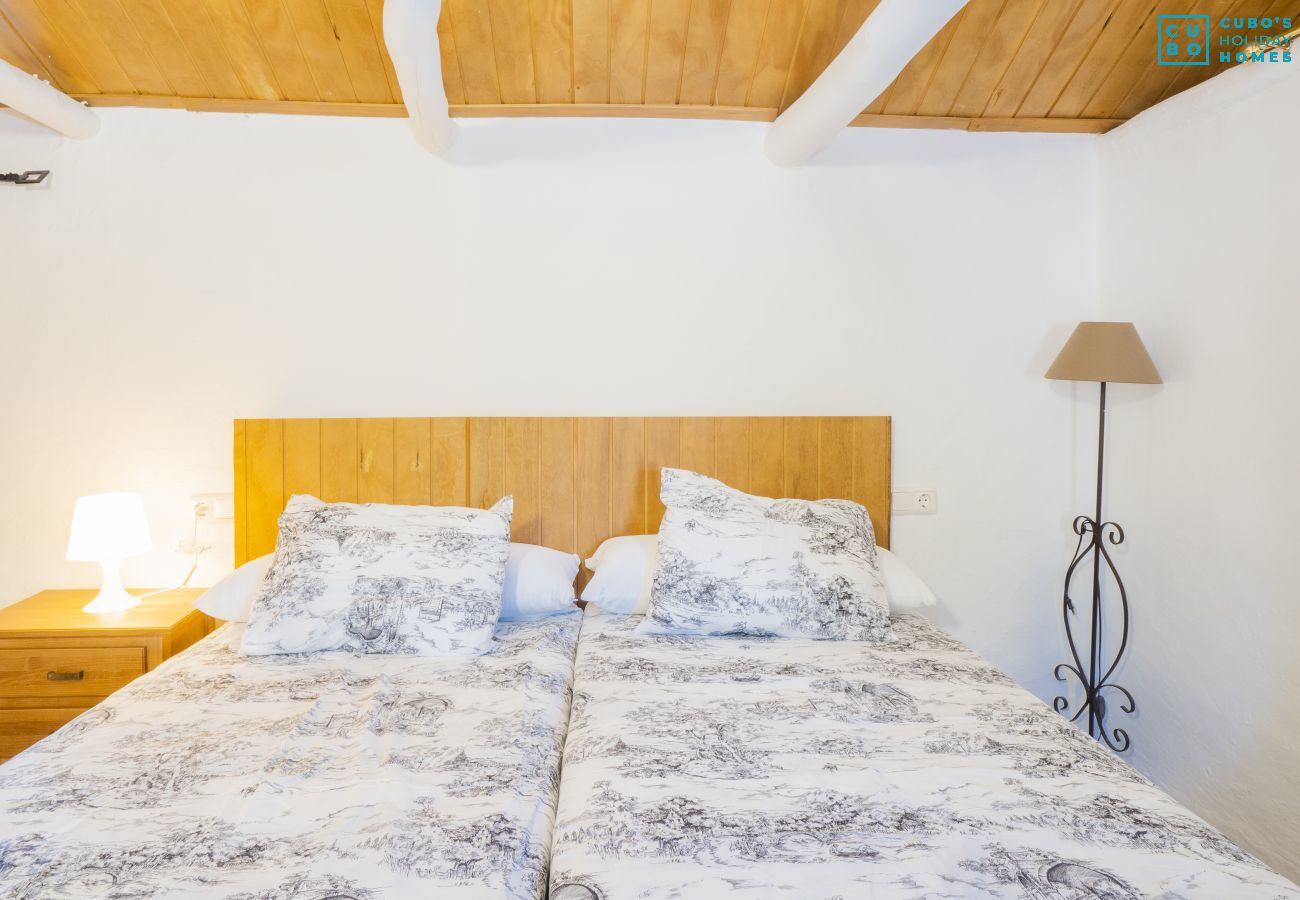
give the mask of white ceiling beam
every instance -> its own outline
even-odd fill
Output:
[[[775,120],[766,137],[765,148],[768,158],[781,166],[800,165],[827,146],[857,115],[883,92],[926,44],[965,6],[968,0],[882,0],[849,42],[805,92]]]
[[[0,59],[0,103],[37,122],[69,138],[86,139],[94,136],[99,131],[100,123],[98,115],[87,107],[39,78],[24,71]]]
[[[385,43],[399,83],[412,131],[418,143],[432,154],[441,155],[455,142],[457,130],[449,115],[447,98],[443,81],[437,26],[442,0],[386,0],[383,9],[383,30]]]

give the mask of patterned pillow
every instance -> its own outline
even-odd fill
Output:
[[[748,495],[709,477],[688,471],[664,468],[661,480],[661,498],[667,509],[659,531],[660,564],[654,580],[651,605],[638,634],[737,634],[883,642],[892,639],[887,596],[878,564],[873,528],[867,511],[859,504],[844,500],[770,499]]]
[[[240,651],[247,656],[346,649],[373,654],[434,655],[448,653],[478,654],[489,649],[500,609],[509,544],[512,498],[505,497],[489,510],[443,507],[337,503],[327,504],[311,496],[294,495],[280,518],[276,555],[254,602]]]

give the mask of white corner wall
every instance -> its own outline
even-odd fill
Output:
[[[1109,515],[1128,530],[1127,551],[1118,562],[1133,599],[1133,654],[1118,678],[1139,697],[1132,761],[1172,794],[1291,878],[1300,881],[1300,707],[1294,700],[1300,681],[1300,592],[1295,561],[1300,503],[1300,419],[1294,398],[1300,393],[1300,287],[1296,271],[1300,186],[1295,166],[1300,142],[1300,68],[1257,65],[1234,70],[1116,130],[1100,143],[1100,243],[1102,316],[1136,322],[1167,382],[1159,389],[1129,389],[1110,416],[1107,435]]]
[[[158,549],[125,565],[129,582],[160,585],[180,575],[190,493],[231,489],[231,420],[236,417],[504,414],[889,414],[895,417],[895,485],[938,489],[939,515],[895,519],[895,548],[930,580],[944,602],[936,618],[1040,695],[1051,697],[1059,571],[1068,554],[1074,436],[1071,398],[1040,376],[1074,321],[1094,310],[1094,138],[851,129],[813,165],[784,171],[763,159],[764,125],[748,123],[586,120],[466,121],[452,166],[424,154],[401,121],[104,110],[102,135],[89,143],[60,142],[10,121],[0,129],[0,165],[54,170],[49,189],[0,192],[6,348],[0,359],[6,434],[0,448],[5,514],[0,519],[0,596],[6,603],[44,586],[94,584],[98,569],[61,559],[74,497],[111,488],[144,492]],[[230,565],[230,534],[203,533],[221,541],[199,576],[206,584]]]

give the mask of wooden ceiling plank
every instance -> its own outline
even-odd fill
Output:
[[[1210,78],[1237,63],[1219,63],[1215,49],[1223,30],[1219,24],[1223,16],[1212,19],[1210,28],[1211,54],[1211,65],[1204,67],[1180,67],[1179,73],[1166,89],[1157,102],[1161,102]],[[1271,3],[1267,0],[1241,0],[1226,14],[1229,18],[1238,17],[1259,17],[1266,12],[1278,11],[1281,15],[1289,15],[1300,23],[1300,5],[1293,0]]]
[[[1130,49],[1127,61],[1122,61],[1089,104],[1090,108],[1110,107],[1108,114],[1128,119],[1154,104],[1180,72],[1180,67],[1161,66],[1155,65],[1155,42],[1144,54],[1140,39]],[[1190,8],[1190,12],[1210,14],[1213,21],[1226,13],[1241,0],[1200,0]]]
[[[744,106],[755,70],[769,7],[773,0],[733,0],[723,39],[712,103],[724,106]]]
[[[95,43],[103,47],[104,52],[112,57],[134,86],[136,93],[166,95],[175,94],[176,90],[164,76],[143,38],[123,6],[116,0],[69,0],[69,6],[75,6],[94,33]]]
[[[316,90],[321,100],[333,102],[355,102],[357,98],[342,52],[322,0],[284,0],[289,19],[296,34],[303,59],[309,71]]]
[[[389,103],[395,100],[389,82],[381,42],[376,32],[365,0],[325,0],[326,10],[331,22],[355,92],[359,102]]]
[[[1073,77],[1123,0],[1085,0],[1036,79],[1015,115],[1033,118],[1048,116],[1053,106]]]
[[[40,56],[27,42],[6,16],[4,10],[0,8],[0,58],[5,60],[31,74],[35,75],[57,87],[56,81],[53,75],[45,65]]]
[[[450,17],[457,53],[460,60],[464,94],[467,103],[501,103],[502,99],[495,58],[491,23],[486,5],[470,0],[445,0],[444,11]]]
[[[649,41],[643,102],[653,104],[670,104],[678,102],[691,15],[692,0],[652,0],[649,16]]]
[[[461,61],[457,50],[450,16],[444,7],[439,19],[438,28],[439,49],[443,74],[444,88],[450,104],[465,104],[465,99]]]
[[[769,9],[756,67],[745,105],[759,107],[778,107],[784,94],[785,86],[802,25],[804,11],[807,1],[799,2],[792,0],[773,0]]]
[[[1000,19],[1006,0],[972,0],[959,21],[945,53],[917,107],[917,114],[946,116],[950,113],[994,26]]]
[[[824,70],[835,54],[835,46],[846,5],[845,0],[809,0],[799,41],[795,48],[779,107],[783,111],[802,95]]]
[[[282,98],[273,69],[263,53],[256,33],[249,19],[242,0],[207,0],[204,4],[247,97],[265,100],[277,100]]]
[[[982,114],[995,117],[1012,117],[1023,102],[1034,82],[1043,69],[1084,0],[1048,0],[1040,9],[1018,51],[1005,71]]]
[[[491,20],[495,60],[502,102],[511,104],[537,102],[537,84],[534,72],[531,22],[529,6],[516,0],[488,0],[488,11]]]
[[[1155,0],[1124,0],[1106,23],[1097,39],[1047,114],[1054,117],[1080,118],[1084,109],[1131,47],[1136,45],[1141,37],[1154,65],[1155,29],[1157,6]]]
[[[692,7],[677,102],[685,104],[710,104],[714,102],[715,90],[722,59],[722,52],[732,5],[731,0],[696,0]]]
[[[572,28],[570,0],[528,0],[532,25],[532,49],[535,74],[535,100],[542,103],[573,103],[572,62]]]
[[[121,6],[140,36],[173,94],[185,95],[212,96],[211,88],[196,60],[159,0],[120,0]]]
[[[51,49],[67,67],[80,69],[102,92],[123,93],[140,93],[111,52],[95,34],[94,26],[67,0],[33,0],[47,26],[52,43]]]
[[[603,104],[611,101],[611,4],[618,0],[572,0],[573,34],[573,78],[574,102],[582,104]]]
[[[847,0],[835,41],[832,57],[839,54],[879,4],[880,0]]]
[[[1006,0],[997,22],[981,48],[949,112],[956,116],[979,116],[987,106],[998,84],[1019,52],[1045,2],[1059,2],[1059,0]]]
[[[841,24],[840,33],[837,37],[835,52],[836,57],[866,21],[867,17],[873,13],[881,0],[851,0]],[[888,99],[889,90],[888,88],[865,109],[864,113],[877,114],[881,112]]]
[[[240,99],[247,98],[248,94],[220,37],[214,23],[203,6],[199,6],[188,0],[158,0],[159,6],[176,32],[207,86],[207,94],[214,98]]]
[[[245,4],[253,28],[257,35],[259,44],[273,71],[283,99],[307,101],[323,99],[302,49],[294,18],[280,0],[254,0]]]
[[[1156,53],[1158,37],[1158,24],[1160,9],[1155,9],[1150,15],[1137,36],[1125,51],[1082,109],[1080,116],[1101,117],[1114,116],[1125,99],[1139,88],[1150,96],[1154,88],[1156,95],[1176,75],[1177,67],[1156,66]],[[1189,14],[1218,15],[1231,5],[1232,0],[1196,0],[1186,7]]]
[[[888,115],[914,115],[947,51],[949,44],[960,27],[968,8],[963,8],[913,59],[890,86],[888,99],[883,108],[883,112]]]
[[[383,32],[383,10],[384,0],[366,0],[368,16],[374,41],[377,48],[392,101],[398,103],[402,102],[401,95],[401,90],[393,63],[387,50]]]
[[[644,97],[649,28],[650,0],[608,0],[608,97],[610,103],[642,103]],[[574,55],[575,61],[579,51],[575,47]]]

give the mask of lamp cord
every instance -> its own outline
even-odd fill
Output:
[[[150,592],[139,596],[141,600],[167,593],[186,587],[197,570],[200,556],[211,547],[197,543],[197,532],[199,521],[198,515],[194,515],[192,519],[192,529],[191,538],[187,545],[191,556],[191,565],[188,571],[180,582],[174,586]]]

